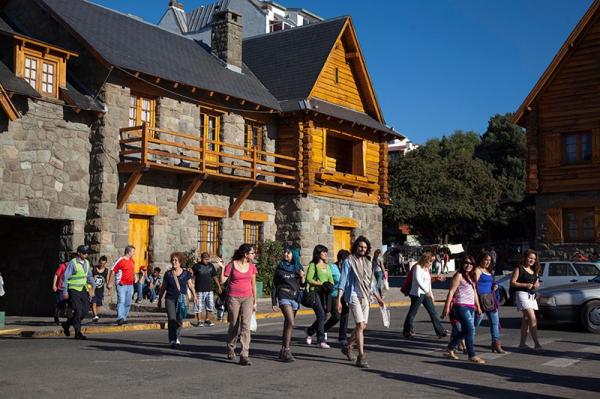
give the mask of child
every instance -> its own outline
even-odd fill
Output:
[[[93,317],[92,322],[96,323],[99,321],[98,310],[103,304],[104,292],[104,288],[108,278],[108,269],[106,268],[107,258],[106,256],[101,256],[98,263],[91,272],[95,281],[95,287],[94,294],[91,300],[92,304],[92,309]]]

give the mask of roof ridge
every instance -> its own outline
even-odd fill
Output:
[[[300,30],[321,25],[335,22],[344,19],[344,20],[351,17],[348,15],[344,15],[329,19],[308,24],[297,27],[291,29],[287,29],[279,31],[266,33],[246,38],[243,39],[243,42],[250,41],[256,39],[265,38],[263,37],[268,36],[272,37],[272,36],[290,32],[296,32]]]

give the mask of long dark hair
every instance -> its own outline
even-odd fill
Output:
[[[460,262],[457,268],[457,273],[460,273],[465,280],[470,283],[473,284],[474,278],[473,280],[473,275],[476,264],[474,259],[473,256],[467,255],[466,255],[462,258],[461,258]],[[471,263],[473,267],[472,266],[471,272],[467,272],[464,266],[466,262],[467,262]]]
[[[351,253],[355,255],[356,255],[358,251],[358,247],[359,243],[364,242],[367,246],[367,250],[365,254],[365,256],[369,256],[371,249],[371,245],[369,240],[365,237],[361,235],[353,242],[351,249]]]
[[[312,259],[312,264],[313,262],[316,266],[319,262],[321,253],[326,252],[328,252],[328,248],[326,246],[322,245],[319,244],[314,247]]]
[[[349,257],[350,253],[349,251],[342,249],[343,250],[339,250],[337,254],[337,263],[336,261],[337,266],[341,269],[343,262]]]
[[[525,253],[522,260],[522,264],[524,267],[528,264],[527,261],[528,257],[532,254],[535,255],[536,259],[533,269],[534,273],[539,276],[541,272],[541,266],[539,261],[539,257],[536,251],[530,249],[525,252]]]
[[[233,261],[237,261],[241,260],[249,253],[254,250],[254,246],[251,244],[242,244],[234,253],[232,259]]]
[[[476,266],[479,267],[483,267],[485,259],[488,257],[490,258],[490,263],[486,270],[489,273],[493,275],[493,263],[492,261],[493,259],[490,253],[486,251],[484,251],[478,256]]]
[[[372,261],[374,265],[375,263],[378,259],[381,254],[381,250],[380,249],[376,249],[374,253]]]

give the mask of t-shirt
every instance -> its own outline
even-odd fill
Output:
[[[318,280],[323,283],[328,282],[333,285],[334,283],[333,277],[329,265],[327,265],[324,270],[320,267],[317,267],[313,262],[309,263],[309,264],[306,276],[306,280],[310,286],[310,290],[320,290],[321,286],[312,284],[310,283]]]
[[[177,289],[177,284],[176,284],[173,271],[166,272],[164,278],[166,282],[166,298],[176,301],[181,293],[187,295],[187,284],[189,280],[193,277],[191,271],[183,270],[181,274],[177,277],[179,281],[181,292]]]
[[[55,272],[55,275],[57,275],[57,285],[56,283],[57,288],[57,292],[63,290],[63,276],[65,272],[68,262],[64,262],[59,265]]]
[[[199,263],[193,264],[192,270],[194,275],[195,283],[195,292],[208,292],[212,291],[212,286],[213,278],[218,275],[215,266],[211,263],[206,264]]]
[[[105,268],[102,272],[98,272],[97,268],[93,268],[92,273],[95,283],[95,295],[102,295],[104,294],[104,290],[105,284],[107,281],[108,273],[108,269]]]
[[[116,262],[113,271],[117,276],[117,280],[118,284],[123,285],[133,285],[135,280],[135,269],[134,262],[133,258],[127,259],[123,257]]]
[[[230,277],[229,286],[229,295],[236,297],[253,297],[252,288],[252,277],[257,274],[257,270],[255,265],[251,263],[247,272],[243,273],[236,269],[232,271],[233,263],[230,263],[225,267],[224,276]]]

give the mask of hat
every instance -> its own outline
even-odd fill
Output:
[[[77,247],[77,253],[85,254],[89,254],[90,252],[90,248],[86,245],[81,245]]]

